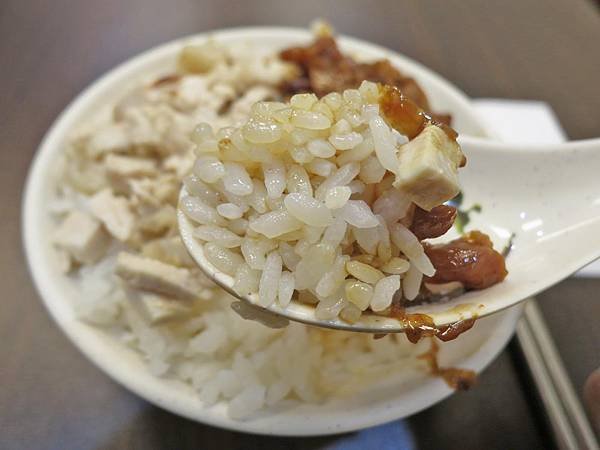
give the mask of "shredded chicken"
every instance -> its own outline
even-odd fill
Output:
[[[80,263],[91,264],[99,260],[104,254],[110,239],[103,229],[101,223],[90,215],[80,211],[74,210],[67,215],[55,232],[53,237],[53,241],[57,248],[62,250],[73,259]],[[63,259],[62,266],[63,270],[68,271],[71,266]]]
[[[189,270],[184,268],[180,268],[154,259],[144,257],[124,252],[122,252],[118,255],[115,273],[131,287],[180,299],[193,300],[202,287],[198,282],[196,274]]]

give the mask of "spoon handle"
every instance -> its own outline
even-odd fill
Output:
[[[531,274],[543,271],[552,271],[566,276],[594,260],[600,257],[600,139],[595,139],[548,146],[519,146],[471,139],[466,139],[462,144],[469,161],[463,175],[464,191],[469,194],[469,201],[481,203],[483,210],[482,215],[486,222],[502,227],[508,233],[516,233],[514,252],[512,274],[521,269]]]

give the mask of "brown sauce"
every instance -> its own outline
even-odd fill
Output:
[[[399,89],[386,85],[380,87],[381,94],[379,101],[381,112],[386,118],[391,126],[410,139],[415,138],[432,120],[416,103],[404,96]]]
[[[416,313],[407,313],[404,307],[397,304],[393,304],[389,315],[396,318],[402,322],[406,328],[405,333],[408,340],[412,343],[416,343],[425,337],[435,337],[445,342],[455,339],[461,334],[469,330],[475,322],[475,317],[459,321],[448,325],[436,326],[432,318],[426,314]]]
[[[456,390],[467,390],[476,384],[477,378],[476,373],[472,370],[456,368],[450,368],[440,367],[438,362],[439,344],[433,339],[431,339],[431,345],[429,350],[418,357],[425,361],[428,365],[429,370],[432,375],[442,378],[450,387]]]
[[[455,141],[458,136],[457,132],[453,128],[446,124],[435,120],[413,101],[404,95],[398,87],[383,84],[380,88],[381,95],[379,101],[381,111],[391,126],[410,139],[414,138],[428,125],[435,125],[441,128],[451,140]]]

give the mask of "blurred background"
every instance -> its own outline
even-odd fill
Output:
[[[324,448],[345,443],[345,448],[357,448],[343,437],[288,439],[251,436],[211,428],[171,415],[130,394],[94,367],[72,346],[51,321],[35,293],[24,263],[19,231],[21,193],[28,166],[45,131],[67,103],[98,76],[137,53],[174,38],[218,28],[255,25],[288,25],[305,27],[318,16],[331,22],[337,31],[383,45],[419,61],[455,84],[470,96],[547,101],[570,139],[600,137],[600,16],[598,4],[591,0],[420,1],[416,0],[277,1],[105,0],[100,2],[65,0],[3,0],[0,4],[0,191],[3,216],[0,226],[0,272],[3,278],[0,318],[0,448],[54,449],[155,448]],[[418,449],[479,448],[498,449],[553,448],[540,400],[535,395],[522,360],[513,342],[482,375],[478,385],[408,419],[405,424]],[[574,387],[580,395],[586,376],[600,364],[600,278],[571,278],[537,297]],[[379,447],[396,448],[391,440]]]

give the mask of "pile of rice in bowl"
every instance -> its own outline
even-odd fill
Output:
[[[430,346],[427,340],[413,346],[402,334],[374,340],[371,335],[318,329],[295,323],[277,330],[241,318],[229,307],[234,299],[206,278],[191,259],[178,236],[176,210],[182,179],[189,195],[179,205],[198,226],[195,233],[215,267],[236,277],[236,289],[242,293],[258,292],[261,304],[303,301],[315,304],[320,317],[337,317],[353,322],[366,310],[386,314],[396,290],[413,299],[420,290],[422,275],[432,275],[433,267],[416,236],[403,223],[403,217],[414,216],[419,184],[397,172],[397,161],[390,149],[408,140],[386,123],[376,105],[381,89],[368,81],[355,89],[318,98],[311,94],[298,94],[284,105],[283,86],[300,73],[298,67],[258,48],[207,42],[182,48],[175,72],[144,82],[75,133],[57,165],[57,196],[49,209],[57,225],[51,242],[61,269],[82,292],[74,308],[81,319],[105,330],[142,355],[154,375],[179,379],[190,384],[207,406],[224,399],[231,418],[246,418],[262,408],[293,402],[317,402],[363,389],[388,378],[408,377],[428,366],[419,356]],[[449,145],[448,190],[442,197],[454,195],[455,172],[461,152],[443,128],[429,122],[419,136]],[[423,199],[439,204],[444,200],[427,194]],[[398,183],[412,195],[399,195]]]

